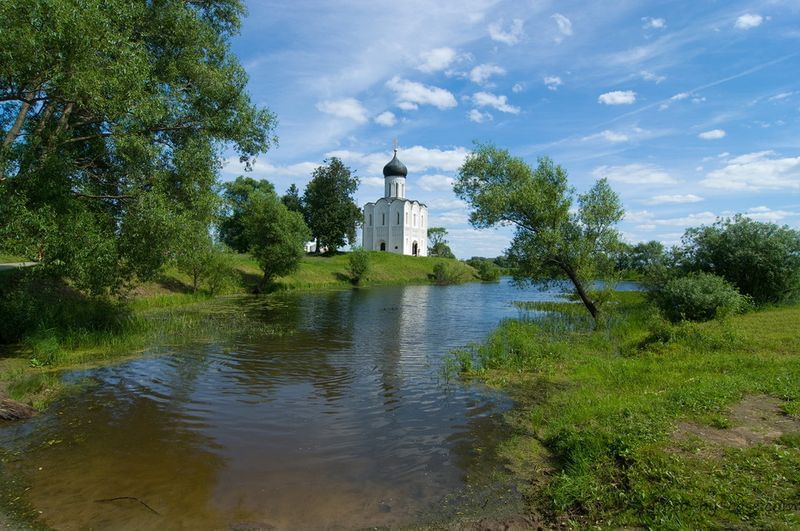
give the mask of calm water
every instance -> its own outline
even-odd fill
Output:
[[[485,338],[501,319],[520,315],[511,301],[552,300],[554,293],[514,289],[505,280],[498,284],[473,283],[457,286],[407,286],[285,295],[274,299],[238,299],[220,303],[245,307],[252,318],[289,327],[294,332],[278,337],[229,339],[180,349],[108,367],[69,373],[67,379],[87,378],[96,384],[65,400],[30,422],[0,426],[0,445],[23,455],[6,466],[6,477],[21,476],[30,488],[24,495],[46,524],[59,529],[272,527],[282,529],[408,525],[435,510],[445,496],[463,487],[467,476],[481,466],[474,450],[492,438],[499,412],[509,405],[504,398],[479,387],[443,382],[441,364],[451,349]]]

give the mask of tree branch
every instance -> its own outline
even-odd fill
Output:
[[[95,195],[72,192],[76,197],[84,199],[109,200],[127,200],[135,198],[131,195]]]
[[[6,135],[3,142],[3,147],[7,147],[16,140],[24,123],[26,117],[31,105],[30,102],[23,99],[15,121],[13,125]],[[25,96],[29,98],[33,97],[33,92],[26,92]]]

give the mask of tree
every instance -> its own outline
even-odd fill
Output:
[[[235,149],[245,165],[273,143],[274,118],[267,110],[255,108],[246,92],[247,75],[230,51],[230,39],[238,30],[244,8],[240,0],[166,0],[159,2],[130,2],[126,0],[8,0],[0,3],[0,247],[39,260],[41,269],[72,279],[75,286],[97,294],[118,288],[126,281],[151,277],[168,258],[175,239],[174,224],[187,215],[201,222],[209,221],[216,207],[215,184],[223,146]]]
[[[225,183],[223,187],[223,210],[219,226],[219,236],[221,241],[230,248],[241,253],[248,252],[250,245],[245,236],[244,217],[252,197],[257,193],[263,193],[267,195],[275,195],[274,186],[266,180],[256,180],[249,177],[239,176],[234,181]]]
[[[324,161],[324,165],[315,169],[304,193],[303,200],[305,219],[315,241],[317,252],[324,248],[333,253],[348,242],[352,244],[356,242],[356,227],[362,220],[362,213],[353,198],[359,184],[359,179],[335,156],[328,160]]]
[[[489,144],[478,144],[460,168],[454,187],[455,194],[470,205],[470,223],[477,228],[485,228],[504,223],[515,225],[515,235],[508,252],[509,257],[514,265],[514,277],[517,282],[547,282],[560,278],[569,278],[577,295],[596,321],[599,314],[599,301],[591,289],[591,281],[612,268],[607,253],[617,240],[617,234],[613,227],[624,215],[618,198],[605,179],[601,179],[586,193],[577,196],[577,210],[571,211],[575,198],[575,190],[568,185],[566,171],[546,157],[540,158],[535,170],[519,158]]]
[[[666,261],[666,254],[664,246],[661,242],[654,240],[647,242],[640,242],[634,245],[620,242],[617,250],[612,254],[616,255],[616,269],[623,271],[634,271],[640,273],[644,273],[652,267],[662,264]]]
[[[357,248],[352,250],[348,257],[348,263],[351,279],[354,284],[358,284],[368,273],[370,266],[370,257],[369,252],[362,247]]]
[[[289,211],[274,192],[259,190],[251,195],[243,217],[244,237],[248,243],[250,252],[259,264],[263,272],[263,276],[260,287],[265,288],[275,277],[286,275],[296,270],[304,254],[304,244],[312,236],[299,213]]]
[[[299,194],[299,190],[295,184],[291,184],[285,195],[280,199],[283,203],[290,211],[297,212],[303,214],[304,210],[303,208],[302,199]]]
[[[179,229],[179,235],[175,253],[175,264],[180,271],[190,276],[192,281],[192,291],[197,292],[199,281],[206,276],[212,263],[215,252],[214,244],[209,233],[209,226],[203,223],[191,220],[187,220]]]
[[[434,257],[455,258],[445,238],[448,232],[444,227],[430,227],[427,231],[427,236],[429,240],[429,255]]]
[[[750,296],[756,303],[782,302],[800,297],[800,231],[771,223],[759,222],[737,214],[733,219],[722,219],[709,226],[687,229],[678,252],[678,262],[683,271],[703,271],[721,276],[736,286],[742,294]]]

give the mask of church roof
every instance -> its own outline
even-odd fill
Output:
[[[406,177],[408,172],[407,168],[402,162],[398,160],[396,156],[397,152],[395,149],[394,155],[390,162],[385,165],[383,169],[383,173],[384,177],[399,176]]]

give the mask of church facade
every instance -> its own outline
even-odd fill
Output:
[[[395,149],[393,158],[383,169],[385,184],[384,196],[373,203],[367,203],[364,207],[364,220],[362,228],[362,244],[364,249],[382,251],[415,256],[427,256],[427,229],[428,217],[427,206],[415,200],[406,199],[405,194],[407,167],[397,159],[397,150]]]

